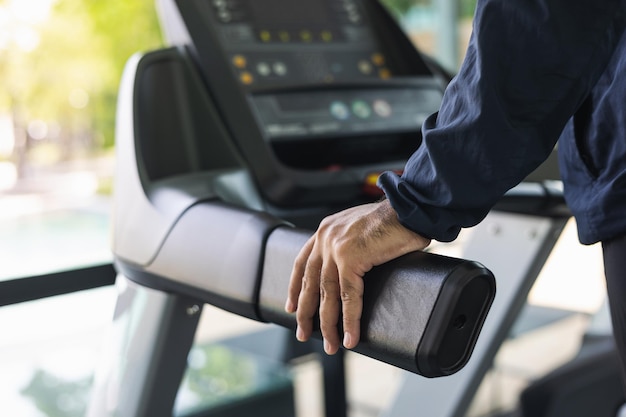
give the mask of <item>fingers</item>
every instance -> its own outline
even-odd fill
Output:
[[[304,271],[296,313],[296,317],[298,325],[296,336],[299,341],[307,341],[311,335],[313,319],[319,308],[320,328],[324,342],[324,349],[327,354],[336,354],[342,343],[347,348],[353,348],[357,345],[360,338],[360,324],[362,312],[362,301],[364,288],[362,278],[355,274],[341,279],[334,261],[321,265],[321,259],[310,258]],[[340,312],[343,312],[343,322],[344,330],[343,341],[339,333],[338,326]]]
[[[354,207],[335,214],[322,220],[315,235],[307,242],[296,259],[291,276],[285,310],[290,313],[296,312],[297,328],[296,337],[301,341],[308,340],[312,331],[313,319],[318,313],[320,318],[320,326],[325,343],[326,353],[336,353],[342,342],[346,348],[353,349],[360,340],[363,290],[363,275],[373,267],[411,251],[422,249],[428,243],[425,239],[403,227],[398,221],[397,216],[390,204],[384,202]],[[338,320],[342,315],[343,335],[338,334]]]
[[[324,341],[324,349],[327,354],[335,354],[338,350],[340,346],[340,339],[337,326],[341,307],[340,302],[340,294],[339,279],[337,269],[334,263],[323,267],[320,280],[320,328]]]
[[[305,341],[310,338],[313,328],[313,317],[317,314],[318,310],[320,295],[320,273],[322,266],[322,259],[319,257],[309,257],[302,277],[300,293],[297,301],[296,314],[297,325],[296,336],[299,341]]]
[[[324,341],[324,348],[327,354],[333,354],[337,352],[340,346],[341,340],[337,326],[341,309],[341,301],[338,272],[334,262],[328,262],[324,265],[322,258],[314,253],[315,243],[315,237],[308,240],[295,260],[290,279],[287,299],[284,310],[289,313],[296,312],[297,327],[296,336],[298,340],[305,341],[309,339],[313,330],[313,319],[318,312],[319,306],[320,328]]]
[[[355,348],[360,338],[360,323],[362,311],[363,281],[361,276],[349,269],[341,278],[335,259],[336,254],[324,255],[324,251],[320,248],[319,235],[313,235],[305,244],[296,258],[291,274],[285,310],[289,313],[296,313],[297,328],[295,337],[300,341],[305,341],[309,339],[313,330],[313,319],[319,314],[320,329],[324,340],[324,349],[327,354],[336,354],[342,343],[347,348]],[[338,324],[342,312],[343,314],[344,335],[340,335]]]
[[[360,339],[360,327],[363,304],[363,299],[364,285],[363,280],[359,275],[355,274],[345,273],[340,278],[340,285],[341,291],[340,295],[343,317],[343,326],[344,330],[343,341],[344,348],[350,349],[354,348],[358,343]]]
[[[285,306],[285,311],[289,313],[295,312],[297,308],[297,300],[298,300],[302,285],[302,281],[307,263],[315,242],[314,235],[304,245],[295,260],[290,279],[287,298]]]

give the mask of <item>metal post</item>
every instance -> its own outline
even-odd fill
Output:
[[[113,334],[109,338],[109,345],[97,373],[87,417],[171,417],[174,403],[186,367],[188,352],[191,347],[203,304],[189,298],[165,293],[142,287],[121,276],[116,280],[120,290],[114,316]]]
[[[325,406],[325,417],[347,417],[347,411],[346,387],[345,370],[345,365],[344,361],[345,353],[342,348],[334,355],[328,355],[321,353],[322,357],[323,379]]]

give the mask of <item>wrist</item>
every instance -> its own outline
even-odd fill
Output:
[[[407,227],[401,222],[397,213],[387,198],[378,202],[376,210],[378,212],[380,221],[385,225],[402,231],[416,238],[420,246],[425,247],[429,245],[432,239],[417,232]]]

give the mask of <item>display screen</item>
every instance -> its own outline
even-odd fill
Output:
[[[211,0],[220,38],[228,52],[231,67],[241,84],[249,88],[284,85],[326,84],[390,78],[394,72],[390,62],[379,47],[375,31],[366,15],[367,8],[363,7],[362,0]]]
[[[318,0],[252,0],[248,3],[252,13],[252,17],[257,27],[263,26],[269,28],[276,28],[301,27],[305,25],[312,27],[329,25],[330,13],[327,2]]]

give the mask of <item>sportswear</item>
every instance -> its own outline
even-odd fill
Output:
[[[560,166],[566,200],[577,221],[580,242],[588,245],[626,232],[626,0],[478,0],[473,31],[464,61],[458,73],[447,87],[438,113],[431,115],[422,126],[422,143],[408,161],[402,176],[387,171],[379,177],[378,185],[385,193],[403,225],[425,237],[443,241],[455,240],[461,228],[478,224],[505,192],[518,184],[547,158],[558,142]]]

